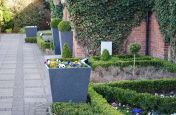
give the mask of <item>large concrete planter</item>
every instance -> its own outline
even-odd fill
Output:
[[[71,31],[69,32],[59,32],[59,34],[60,38],[59,36],[60,40],[61,51],[62,53],[62,49],[65,43],[67,43],[69,48],[72,53],[73,51],[73,32]]]
[[[25,27],[26,37],[36,37],[37,35],[37,26],[27,26]]]
[[[53,102],[70,102],[68,101],[75,102],[84,102],[87,100],[88,84],[89,84],[91,68],[88,66],[89,67],[81,68],[61,68],[51,69],[47,67],[47,68],[49,72],[50,81],[51,87],[52,98]]]
[[[60,47],[61,49],[60,44],[59,33],[57,28],[53,28],[52,29],[51,28],[53,37],[54,49],[54,54],[56,55],[60,55],[61,53]]]

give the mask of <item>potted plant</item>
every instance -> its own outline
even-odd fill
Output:
[[[57,26],[61,21],[61,19],[53,18],[52,20],[51,18],[51,23],[50,24],[53,38],[54,48],[54,54],[56,55],[60,55],[61,53],[60,46],[60,42],[58,30]]]
[[[69,21],[61,21],[58,26],[60,39],[61,53],[63,48],[63,47],[65,43],[67,43],[70,50],[72,53],[73,47],[73,32],[71,30],[71,26]]]
[[[52,98],[53,102],[86,102],[87,98],[88,86],[90,78],[90,74],[91,70],[90,66],[85,63],[84,60],[70,58],[71,54],[68,48],[68,44],[64,44],[63,52],[62,55],[63,57],[59,59],[48,59],[46,62],[46,66],[49,72],[50,81],[51,87]],[[66,57],[68,56],[69,58]]]

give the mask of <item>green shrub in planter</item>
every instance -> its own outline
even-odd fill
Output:
[[[51,23],[50,24],[51,28],[57,28],[58,24],[62,21],[61,19],[53,18],[52,20],[51,18]]]
[[[65,43],[63,49],[62,54],[62,58],[72,58],[72,55],[70,51],[67,43]]]
[[[69,21],[61,21],[58,25],[58,27],[59,31],[64,32],[72,31],[71,30],[71,26]]]
[[[104,61],[108,61],[111,57],[108,50],[106,49],[104,49],[102,55],[101,56],[101,60]]]

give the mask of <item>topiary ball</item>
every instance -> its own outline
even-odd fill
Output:
[[[63,20],[56,18],[52,18],[50,23],[50,27],[53,28],[57,28],[58,24]]]
[[[58,26],[59,31],[64,32],[72,31],[71,30],[71,26],[69,21],[61,21]]]
[[[141,46],[141,45],[137,43],[133,43],[129,45],[128,48],[129,52],[133,54],[138,54],[139,50],[140,52]]]
[[[111,57],[108,50],[106,49],[104,49],[102,55],[101,56],[101,60],[104,61],[108,61]]]
[[[72,58],[72,55],[70,51],[67,43],[65,43],[63,47],[62,54],[62,58]]]

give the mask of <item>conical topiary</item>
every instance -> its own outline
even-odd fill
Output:
[[[72,56],[71,51],[70,51],[67,43],[65,43],[63,47],[62,54],[62,58],[72,58]]]
[[[104,49],[102,55],[101,56],[101,60],[104,61],[108,61],[111,57],[108,50],[106,49]]]

